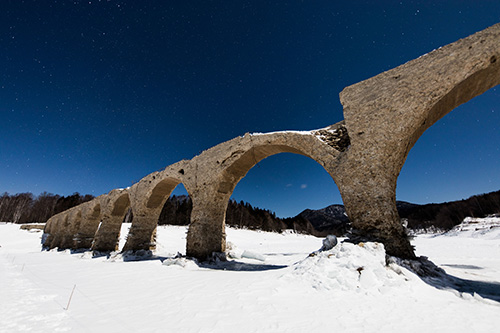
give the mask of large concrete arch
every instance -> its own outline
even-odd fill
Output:
[[[203,152],[190,160],[183,160],[145,177],[138,183],[124,190],[115,190],[98,198],[99,214],[95,203],[89,208],[76,207],[52,217],[45,227],[44,247],[67,247],[87,244],[97,219],[102,221],[95,235],[92,248],[98,250],[115,251],[120,225],[126,210],[130,205],[134,214],[134,221],[124,250],[148,249],[154,246],[154,232],[162,204],[177,184],[183,183],[194,203],[187,242],[187,254],[202,259],[211,253],[225,250],[224,218],[228,199],[239,180],[260,160],[276,153],[289,152],[305,155],[320,163],[332,177],[339,188],[348,216],[361,237],[383,242],[388,254],[413,259],[414,253],[399,220],[395,200],[397,178],[410,150],[425,130],[454,108],[500,83],[500,23],[489,28],[432,52],[398,67],[346,88],[339,94],[344,110],[344,121],[320,130],[305,132],[288,131],[262,134],[247,134],[222,143]],[[79,242],[82,226],[88,226],[84,242]]]
[[[232,192],[237,183],[245,176],[250,169],[263,159],[276,154],[285,152],[299,154],[310,158],[314,160],[324,167],[329,174],[335,179],[335,168],[337,163],[337,159],[341,151],[326,144],[320,138],[322,133],[329,133],[331,137],[340,136],[337,132],[340,129],[344,130],[342,137],[348,136],[342,121],[322,130],[306,132],[281,132],[266,134],[261,134],[247,135],[240,139],[241,142],[234,149],[241,153],[232,155],[237,157],[225,162],[218,183],[218,192],[223,193]],[[349,141],[345,138],[345,148],[347,148]]]
[[[191,222],[187,237],[187,255],[199,258],[205,258],[213,252],[225,252],[225,216],[229,199],[236,185],[247,173],[254,166],[263,159],[275,154],[286,152],[300,154],[312,158],[325,168],[335,181],[335,166],[341,151],[348,147],[348,135],[342,122],[318,131],[292,132],[280,132],[264,134],[247,134],[216,146],[195,158],[206,170],[200,173],[206,176],[203,179],[203,186],[192,193],[193,207],[191,215]]]
[[[138,250],[149,250],[155,248],[156,229],[158,221],[162,208],[176,186],[182,182],[189,195],[192,187],[190,177],[185,177],[185,173],[189,171],[189,165],[183,161],[167,167],[164,171],[152,173],[130,188],[132,211],[133,209],[134,216],[130,230],[123,251]]]

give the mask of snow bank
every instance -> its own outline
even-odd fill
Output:
[[[305,259],[295,264],[288,278],[298,279],[312,286],[313,288],[321,290],[338,290],[365,291],[370,290],[378,292],[383,292],[386,288],[401,285],[406,279],[399,269],[399,274],[389,266],[386,266],[385,257],[385,252],[383,244],[367,242],[357,245],[350,243],[342,243],[328,251],[319,252],[315,252]]]
[[[281,131],[278,131],[262,133],[263,132],[254,132],[249,134],[252,136],[270,135],[275,134],[283,134],[281,133],[289,134],[289,133],[305,135],[311,135],[316,131],[314,130],[308,130],[304,131],[296,130],[285,130]]]
[[[488,217],[482,218],[466,217],[462,223],[456,226],[445,234],[447,236],[456,236],[477,238],[488,239],[500,239],[500,217],[496,216],[490,216]]]

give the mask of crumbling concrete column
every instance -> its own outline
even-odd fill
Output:
[[[193,205],[191,216],[191,221],[187,236],[186,255],[190,257],[194,257],[201,260],[205,260],[213,254],[211,253],[225,252],[226,248],[225,217],[229,198],[225,195],[218,193],[212,189],[208,189],[194,197],[192,197]]]
[[[59,244],[62,237],[61,234],[62,230],[61,226],[63,222],[63,220],[67,215],[63,213],[58,213],[60,214],[55,215],[48,220],[44,229],[44,233],[42,239],[42,244],[43,248],[48,249],[52,249],[58,247]]]
[[[152,250],[156,248],[156,230],[161,208],[159,209],[153,209],[147,210],[134,214],[132,225],[127,236],[127,240],[122,250],[123,251]]]
[[[376,174],[369,168],[358,168],[352,176],[342,180],[339,185],[339,189],[342,196],[347,215],[354,228],[353,233],[350,237],[352,241],[375,241],[383,243],[388,254],[410,259],[415,257],[413,250],[405,231],[401,223],[396,207],[395,186],[395,178],[388,179],[385,174]],[[359,172],[364,175],[357,174]]]
[[[92,251],[97,251],[101,252],[114,251],[118,250],[118,244],[120,233],[120,229],[122,224],[123,218],[122,216],[116,216],[105,214],[103,214],[101,222],[95,235],[93,243],[91,247]]]
[[[65,249],[75,249],[75,235],[80,226],[82,221],[82,217],[81,206],[78,206],[71,210],[67,220],[65,222],[64,232],[58,248]]]

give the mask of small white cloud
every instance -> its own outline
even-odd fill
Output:
[[[303,189],[307,188],[307,184],[301,184],[300,188]]]
[[[287,189],[288,187],[292,187],[292,185],[293,184],[290,183],[286,184]]]

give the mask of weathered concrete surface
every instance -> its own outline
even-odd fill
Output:
[[[339,188],[349,217],[360,236],[384,242],[388,254],[413,259],[414,253],[399,221],[395,203],[395,194],[397,178],[409,151],[424,131],[454,108],[500,83],[499,59],[500,55],[500,23],[474,35],[441,48],[389,71],[344,89],[340,94],[346,120],[325,128],[308,132],[279,132],[263,134],[246,134],[211,148],[190,160],[184,160],[169,166],[160,172],[154,172],[129,188],[114,191],[52,217],[45,227],[44,247],[70,248],[89,247],[97,251],[112,251],[117,249],[120,226],[129,207],[134,217],[124,250],[154,249],[156,224],[161,210],[173,189],[182,182],[194,202],[187,239],[187,255],[203,259],[215,252],[225,251],[225,215],[228,201],[236,185],[254,165],[268,156],[285,152],[300,154],[312,158],[325,168]]]

